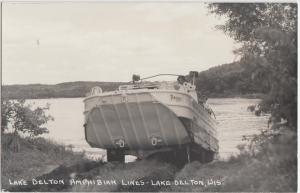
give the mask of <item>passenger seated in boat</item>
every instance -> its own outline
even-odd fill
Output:
[[[184,76],[178,76],[177,81],[178,82],[174,84],[174,89],[177,90],[184,90],[183,85],[185,81],[186,83],[186,80]]]
[[[183,85],[184,82],[186,82],[186,80],[184,76],[178,76],[177,81],[179,84]]]

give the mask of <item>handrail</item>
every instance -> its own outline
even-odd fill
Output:
[[[151,76],[143,78],[139,79],[142,80],[143,80],[156,77],[159,76],[181,76],[183,75],[173,74],[158,74],[156,75]]]
[[[159,74],[155,75],[143,78],[139,78],[137,81],[141,81],[141,83],[143,79],[144,80],[152,78],[159,76],[182,76],[184,75],[172,74]],[[132,83],[136,82],[133,80],[132,80],[127,83]]]

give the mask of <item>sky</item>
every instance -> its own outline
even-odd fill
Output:
[[[167,3],[109,2],[72,3],[68,2],[62,3],[3,3],[2,24],[2,52],[2,84],[31,84],[35,83],[50,84],[73,81],[130,81],[133,74],[138,74],[143,77],[161,73],[187,74],[191,71],[202,71],[214,66],[232,62],[236,59],[232,51],[239,46],[221,31],[215,29],[216,25],[223,24],[225,19],[210,14],[204,3]]]

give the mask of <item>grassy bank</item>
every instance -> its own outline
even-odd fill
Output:
[[[2,141],[1,164],[1,175],[2,189],[7,189],[10,187],[9,183],[9,179],[14,180],[30,180],[36,177],[49,172],[57,167],[62,164],[66,165],[70,165],[87,161],[83,153],[75,153],[70,150],[66,150],[66,148],[62,145],[57,144],[51,141],[41,138],[29,139],[31,138],[22,138],[18,136],[14,136],[13,134],[2,134],[1,143]]]
[[[188,164],[182,169],[176,168],[173,164],[155,160],[143,160],[125,164],[119,163],[109,163],[97,162],[85,159],[83,154],[77,154],[64,148],[64,147],[40,138],[34,140],[18,138],[20,145],[19,153],[14,151],[17,147],[15,142],[11,142],[12,135],[2,135],[2,186],[4,189],[8,188],[8,179],[24,179],[31,180],[32,178],[43,179],[64,179],[65,185],[42,185],[28,186],[9,190],[18,191],[52,191],[57,192],[61,191],[84,192],[113,192],[118,191],[123,192],[146,192],[160,191],[177,192],[297,192],[297,136],[293,133],[288,133],[276,137],[271,143],[266,143],[258,149],[254,151],[250,151],[246,148],[240,148],[241,151],[239,155],[232,157],[227,161],[217,161],[207,164],[202,164],[196,161]],[[94,181],[101,181],[102,185],[96,184],[84,184],[87,180]],[[74,180],[81,183],[70,185],[70,180]],[[191,180],[199,182],[193,184]]]
[[[176,168],[171,164],[146,160],[136,162],[128,164],[114,165],[116,164],[107,164],[93,170],[84,173],[78,176],[78,180],[87,179],[112,179],[117,181],[117,185],[112,186],[110,185],[103,186],[95,185],[75,186],[70,190],[83,192],[98,191],[143,191],[194,192],[297,192],[297,135],[292,132],[286,132],[270,141],[262,144],[253,149],[250,146],[240,147],[240,154],[231,158],[227,161],[217,161],[207,164],[202,164],[196,161],[186,165],[183,169]],[[122,180],[126,182],[133,180],[146,183],[143,186],[135,185],[130,186],[122,184]],[[162,185],[156,185],[158,180]]]

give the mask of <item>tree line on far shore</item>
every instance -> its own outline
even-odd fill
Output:
[[[248,95],[259,93],[265,93],[267,89],[264,85],[255,82],[251,77],[252,71],[238,62],[220,65],[201,72],[196,80],[197,90],[204,95],[211,97],[230,97]],[[84,97],[89,92],[92,87],[99,86],[105,91],[109,91],[117,89],[120,84],[126,84],[121,82],[100,82],[80,81],[75,82],[69,82],[52,85],[40,84],[18,85],[6,85],[2,86],[2,97],[5,99],[28,99],[51,98],[69,98]]]
[[[199,92],[203,95],[210,97],[225,97],[246,96],[256,96],[261,96],[261,94],[265,94],[269,90],[268,85],[262,84],[257,82],[253,75],[253,70],[246,65],[241,62],[234,62],[232,63],[224,64],[219,66],[213,67],[205,71],[201,72],[196,80],[196,85]]]
[[[75,82],[69,82],[52,85],[40,84],[16,85],[6,85],[2,86],[2,97],[5,99],[30,99],[53,98],[70,98],[83,97],[90,91],[92,87],[99,86],[105,91],[114,90],[118,88],[118,86],[123,83],[117,82],[100,82],[80,81]]]

